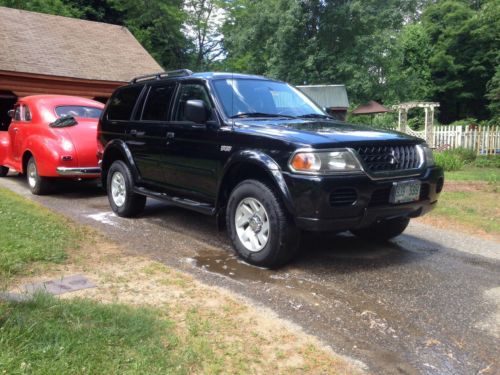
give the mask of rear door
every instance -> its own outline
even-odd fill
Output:
[[[169,113],[176,86],[175,82],[163,82],[159,83],[151,84],[145,90],[143,104],[137,111],[135,116],[137,120],[131,121],[128,144],[132,152],[137,166],[145,182],[155,185],[162,185],[165,183],[164,164],[164,157],[165,147],[167,140]]]

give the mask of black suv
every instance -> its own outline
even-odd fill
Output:
[[[102,177],[113,210],[118,216],[129,217],[139,214],[145,205],[146,197],[158,199],[205,214],[216,216],[220,224],[225,223],[235,251],[246,261],[257,266],[276,267],[288,261],[298,249],[301,230],[339,232],[348,230],[362,238],[384,240],[401,234],[412,218],[425,214],[434,207],[443,186],[443,170],[435,165],[431,151],[422,140],[396,132],[379,130],[335,121],[303,93],[286,83],[257,76],[226,73],[192,73],[188,69],[135,78],[127,85],[117,89],[108,102],[99,124],[98,138],[102,147]]]

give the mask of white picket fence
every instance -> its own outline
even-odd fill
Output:
[[[440,150],[462,147],[475,150],[479,154],[500,154],[500,126],[481,126],[474,128],[467,126],[435,126],[433,133],[433,147]],[[417,131],[407,128],[406,133],[426,140],[426,135],[425,130]]]
[[[500,154],[500,126],[482,126],[471,128],[468,126],[434,126],[433,143],[434,147],[438,149],[455,148],[462,147],[475,150],[479,154]]]

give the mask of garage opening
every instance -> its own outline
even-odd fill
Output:
[[[13,92],[9,91],[0,91],[0,131],[6,131],[10,125],[11,119],[8,115],[8,111],[13,108],[17,100],[17,96]]]

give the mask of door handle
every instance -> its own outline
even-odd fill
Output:
[[[130,131],[130,135],[137,135],[137,130],[133,129],[131,130]]]
[[[138,136],[140,137],[145,135],[145,132],[143,131],[139,131],[135,129],[131,129],[133,130],[130,130],[129,134],[132,136]]]
[[[17,128],[13,128],[13,129],[14,132],[18,132],[19,129]]]
[[[175,138],[175,133],[173,132],[167,132],[166,134],[166,138],[171,139]]]

